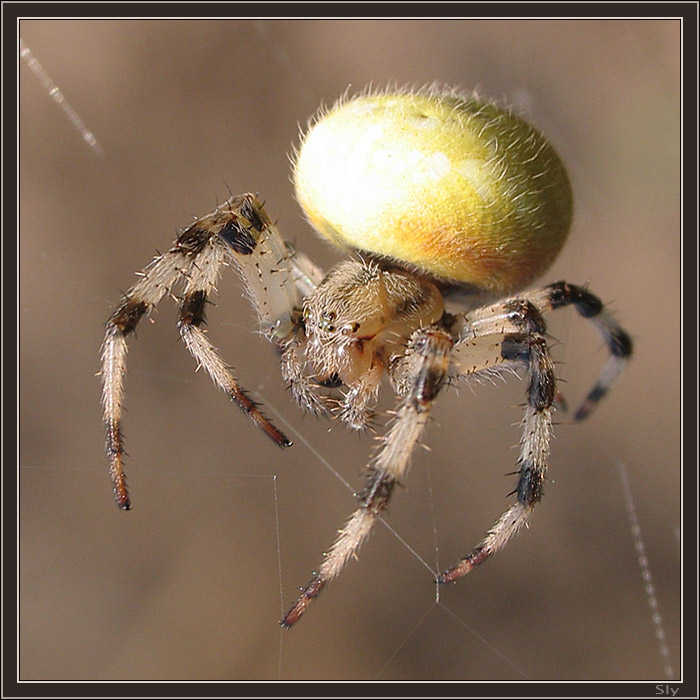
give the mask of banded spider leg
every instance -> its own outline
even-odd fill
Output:
[[[289,628],[299,619],[311,602],[329,582],[341,572],[350,557],[354,555],[367,537],[377,519],[386,508],[395,485],[399,483],[408,470],[413,449],[422,436],[435,400],[446,379],[449,366],[449,353],[453,345],[451,337],[445,330],[433,326],[413,332],[400,369],[394,370],[402,374],[404,384],[410,388],[402,401],[377,453],[368,466],[367,486],[359,495],[360,505],[343,527],[311,582],[303,589],[300,597],[280,622],[283,627]]]
[[[389,373],[397,392],[404,397],[377,454],[368,467],[368,485],[359,496],[361,504],[344,526],[310,583],[301,590],[301,596],[280,622],[287,629],[297,622],[311,602],[342,569],[368,536],[375,521],[387,507],[394,487],[407,472],[413,448],[423,434],[431,408],[441,387],[451,375],[466,376],[511,367],[526,366],[529,379],[520,450],[516,502],[500,517],[481,542],[454,566],[438,576],[438,583],[454,582],[480,564],[505,545],[529,520],[535,506],[541,498],[546,477],[552,426],[552,408],[556,395],[555,367],[548,348],[544,312],[573,304],[582,316],[591,319],[606,341],[611,357],[601,377],[575,416],[583,419],[605,392],[631,353],[632,344],[629,337],[604,309],[599,299],[583,288],[560,282],[536,291],[479,308],[472,312],[454,317],[446,315],[440,323],[414,332],[403,357],[389,365]]]
[[[500,518],[488,532],[483,540],[456,564],[438,576],[438,583],[455,582],[500,549],[528,522],[534,508],[542,496],[542,486],[546,477],[551,429],[551,412],[556,392],[556,379],[546,340],[546,326],[542,314],[573,304],[581,316],[591,320],[605,341],[610,353],[610,357],[598,381],[575,414],[575,420],[585,419],[604,395],[631,355],[633,341],[604,308],[600,299],[584,288],[560,281],[518,297],[481,308],[459,317],[452,330],[459,336],[454,353],[459,356],[457,372],[466,375],[479,371],[486,364],[491,368],[513,363],[525,363],[530,376],[519,460],[519,480],[516,488],[517,500]],[[470,344],[483,349],[490,339],[491,356],[488,362],[488,354],[477,364]]]
[[[131,507],[123,464],[124,452],[121,421],[128,336],[134,332],[140,320],[179,284],[183,289],[177,325],[181,337],[188,350],[214,381],[275,444],[284,447],[291,445],[290,440],[264,416],[256,404],[239,385],[231,366],[225,362],[202,328],[205,321],[205,307],[224,266],[230,263],[237,270],[249,298],[257,313],[263,334],[282,348],[292,343],[298,326],[295,318],[301,303],[299,288],[313,283],[313,279],[302,276],[309,267],[303,261],[292,262],[295,253],[288,249],[255,195],[247,194],[228,200],[209,214],[199,219],[182,231],[170,250],[154,259],[144,270],[139,281],[128,290],[106,324],[106,333],[102,348],[103,418],[106,429],[106,447],[110,462],[110,473],[117,505],[126,511]]]

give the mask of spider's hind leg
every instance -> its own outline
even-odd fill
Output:
[[[602,371],[600,377],[575,414],[575,420],[584,419],[590,414],[600,400],[605,395],[632,355],[633,343],[629,335],[606,310],[604,305],[598,297],[583,287],[560,281],[525,294],[524,298],[531,302],[541,313],[573,305],[581,316],[591,321],[605,342],[611,355]]]

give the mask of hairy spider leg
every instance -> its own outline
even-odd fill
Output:
[[[124,378],[126,369],[127,337],[134,332],[143,315],[156,306],[182,275],[187,273],[192,262],[176,244],[174,248],[153,260],[143,271],[141,280],[126,293],[106,324],[106,332],[102,348],[102,361],[101,374],[103,385],[102,397],[103,419],[106,429],[106,448],[110,463],[110,474],[116,501],[120,508],[127,510],[131,507],[123,464],[124,449],[121,422],[124,388]]]
[[[300,294],[287,261],[288,253],[284,243],[257,198],[250,193],[228,200],[211,213],[196,221],[182,232],[169,251],[157,257],[144,269],[141,279],[126,293],[106,324],[106,333],[102,348],[102,399],[107,436],[106,447],[110,462],[110,472],[117,505],[126,511],[131,507],[123,464],[124,449],[121,422],[127,347],[126,339],[133,332],[142,317],[156,307],[163,297],[180,281],[184,286],[184,296],[181,302],[177,327],[187,348],[216,384],[279,446],[289,446],[292,442],[264,416],[256,404],[239,385],[232,370],[209,341],[201,327],[205,320],[205,306],[225,264],[232,263],[240,276],[247,294],[257,313],[263,334],[274,342],[285,344],[294,332],[294,315],[299,312]]]
[[[500,356],[488,362],[482,357],[468,369],[462,369],[463,373],[483,371],[480,367],[492,368],[509,364],[525,364],[530,378],[521,439],[516,502],[503,513],[481,542],[455,565],[440,575],[437,580],[440,584],[454,582],[482,563],[499,550],[528,522],[535,506],[541,498],[546,474],[552,428],[551,409],[556,393],[556,382],[554,365],[551,359],[545,335],[546,329],[542,316],[530,301],[515,299],[507,302],[480,309],[475,315],[480,317],[468,332],[463,328],[462,343],[468,344],[478,338],[480,342],[474,347],[485,347],[498,348]],[[468,350],[463,361],[474,363]]]
[[[309,584],[301,590],[301,596],[280,622],[287,629],[296,623],[311,602],[331,580],[339,574],[367,537],[377,519],[386,508],[395,485],[400,482],[408,469],[413,448],[422,436],[435,400],[447,377],[449,365],[449,354],[453,344],[452,338],[445,330],[432,326],[414,331],[409,342],[402,369],[410,378],[410,390],[402,401],[377,453],[368,465],[368,484],[359,496],[361,504],[346,523]]]
[[[551,433],[551,408],[556,395],[556,379],[545,337],[546,329],[542,314],[572,304],[583,317],[591,319],[605,340],[611,355],[598,381],[576,414],[576,420],[585,418],[608,389],[632,353],[632,342],[628,335],[606,311],[598,298],[583,288],[563,282],[558,282],[515,298],[480,308],[457,318],[452,330],[460,336],[452,356],[458,376],[525,363],[530,377],[527,408],[523,424],[516,503],[505,512],[480,543],[456,564],[438,577],[438,583],[454,582],[482,563],[507,543],[529,520],[535,505],[542,498],[542,485],[546,477],[547,463]]]
[[[633,343],[629,335],[608,312],[600,299],[584,287],[570,284],[564,281],[560,281],[523,295],[524,298],[532,302],[541,313],[562,308],[573,304],[580,315],[592,322],[603,339],[610,353],[610,356],[600,375],[599,379],[575,413],[575,420],[581,420],[588,417],[599,401],[605,395],[632,355]]]

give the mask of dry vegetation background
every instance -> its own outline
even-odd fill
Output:
[[[381,679],[661,679],[665,677],[620,486],[619,463],[627,465],[675,673],[679,673],[680,493],[679,430],[679,23],[671,21],[256,21],[231,19],[212,21],[22,21],[20,34],[106,149],[102,160],[88,149],[28,69],[20,65],[20,508],[20,671],[22,679]],[[282,634],[276,623],[354,506],[351,494],[321,460],[356,487],[372,441],[299,415],[281,384],[273,350],[259,338],[233,272],[224,277],[209,325],[211,337],[236,367],[242,382],[288,425],[296,445],[284,453],[271,444],[199,374],[176,336],[174,305],[165,302],[130,347],[125,422],[133,512],[119,512],[112,501],[100,420],[99,347],[109,310],[155,252],[168,246],[179,228],[234,192],[259,191],[285,234],[326,267],[338,258],[307,227],[293,198],[287,160],[301,123],[350,86],[429,83],[436,80],[511,101],[549,136],[568,165],[576,197],[576,221],[568,245],[546,278],[589,284],[611,307],[636,340],[636,354],[626,375],[591,420],[578,426],[561,414],[551,461],[551,483],[530,528],[483,569],[436,597],[429,570],[383,526],[294,630]],[[523,384],[514,379],[445,394],[426,438],[433,451],[418,451],[404,490],[398,491],[388,515],[391,526],[431,568],[448,566],[469,549],[505,507],[516,451]],[[572,405],[584,395],[606,356],[592,328],[567,311],[551,321],[565,394]]]

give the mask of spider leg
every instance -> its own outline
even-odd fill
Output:
[[[573,304],[580,315],[592,321],[608,347],[610,356],[597,382],[575,414],[575,419],[580,420],[587,417],[606,393],[631,356],[634,345],[629,335],[606,310],[600,299],[586,289],[563,281],[559,281],[537,290],[527,293],[522,297],[533,303],[541,313],[560,308]]]
[[[457,318],[451,330],[460,338],[453,354],[453,366],[459,374],[466,375],[524,363],[527,367],[530,379],[521,442],[519,477],[516,503],[505,512],[478,545],[455,565],[437,578],[440,583],[454,582],[504,546],[528,521],[534,507],[542,495],[542,487],[546,474],[551,432],[551,408],[556,396],[556,383],[553,363],[550,357],[545,337],[546,326],[540,312],[531,302],[517,298],[485,307]]]
[[[201,326],[205,321],[205,306],[218,278],[227,251],[219,244],[217,239],[211,239],[199,254],[195,264],[187,279],[184,298],[181,304],[178,319],[178,329],[185,346],[199,364],[209,375],[215,384],[226,393],[263,432],[279,446],[291,446],[291,441],[263,415],[257,405],[237,382],[231,367],[227,365],[217,350],[211,343]]]
[[[287,252],[288,263],[292,271],[293,279],[296,286],[303,297],[310,295],[320,283],[324,276],[324,272],[303,253],[299,251],[290,243],[286,241],[285,245]]]
[[[505,363],[526,363],[530,380],[528,389],[520,451],[516,502],[505,512],[488,532],[483,540],[454,566],[441,574],[436,581],[440,583],[453,582],[465,575],[500,549],[528,522],[535,506],[542,496],[542,488],[546,475],[551,433],[551,408],[556,395],[555,372],[544,334],[544,323],[536,309],[526,302],[528,325],[537,323],[538,329],[517,333],[503,333],[500,342],[500,356]]]
[[[244,194],[230,199],[211,213],[200,219],[183,233],[178,242],[192,249],[194,257],[187,279],[178,321],[178,329],[188,350],[216,384],[234,401],[259,428],[279,446],[291,446],[291,441],[261,413],[257,405],[239,385],[231,369],[208,339],[201,327],[205,320],[205,306],[225,264],[232,262],[242,281],[247,295],[257,314],[262,332],[267,338],[276,343],[286,343],[295,331],[294,318],[299,301],[299,293],[295,286],[285,244],[265,211],[261,202],[252,194]]]
[[[294,399],[301,409],[319,415],[328,413],[324,399],[316,393],[314,384],[305,373],[305,361],[299,358],[303,352],[300,345],[302,331],[301,316],[302,299],[313,291],[322,279],[323,273],[306,255],[296,250],[292,244],[285,242],[255,196],[247,194],[227,201],[225,208],[231,221],[213,223],[219,230],[219,240],[223,242],[242,281],[248,297],[257,313],[263,334],[275,344],[281,354],[281,366],[283,378],[289,385]]]
[[[185,289],[178,320],[178,328],[186,347],[208,374],[275,443],[281,446],[292,445],[286,436],[266,418],[238,384],[231,370],[208,340],[200,326],[205,322],[204,308],[224,265],[229,261],[234,264],[258,316],[263,334],[273,342],[284,343],[294,334],[294,319],[300,302],[299,291],[295,285],[284,242],[255,196],[246,194],[231,199],[181,232],[173,247],[166,253],[157,257],[145,268],[141,280],[127,292],[107,322],[102,350],[103,414],[107,433],[106,444],[115,498],[120,508],[127,510],[131,508],[123,465],[124,450],[121,420],[127,347],[126,339],[134,331],[141,318],[156,306],[178,281],[185,280]]]
[[[121,419],[124,389],[124,378],[126,369],[127,337],[134,332],[141,318],[155,307],[181,276],[191,268],[191,259],[176,245],[173,249],[157,257],[144,269],[141,280],[126,293],[118,306],[107,321],[105,337],[102,347],[102,361],[101,374],[103,386],[102,396],[103,418],[106,429],[106,448],[110,463],[110,474],[116,501],[120,508],[126,510],[130,509],[130,504],[123,465],[124,452]]]
[[[328,407],[323,397],[318,394],[311,378],[305,373],[306,363],[300,356],[303,352],[297,339],[293,338],[283,346],[281,358],[281,366],[283,379],[288,384],[295,402],[301,410],[307,411],[318,416],[328,414]]]
[[[553,402],[560,400],[556,387],[554,368],[545,339],[546,329],[542,313],[573,304],[581,316],[592,320],[608,347],[611,355],[598,381],[576,414],[576,420],[586,417],[606,392],[631,355],[632,342],[629,336],[605,310],[601,301],[586,289],[563,282],[558,282],[518,297],[486,306],[456,318],[451,329],[458,339],[453,356],[453,367],[458,375],[466,375],[516,364],[526,363],[530,380],[521,444],[519,478],[516,503],[504,513],[479,544],[457,564],[437,577],[440,583],[455,582],[498,550],[527,523],[536,504],[542,497],[542,486],[545,479],[551,434],[551,411]]]
[[[360,505],[346,523],[309,584],[301,590],[301,595],[281,621],[282,627],[289,628],[299,619],[311,602],[329,582],[341,572],[350,557],[354,556],[370,532],[373,525],[387,507],[394,487],[404,476],[409,466],[412,450],[422,435],[433,404],[447,376],[450,352],[453,345],[452,337],[445,331],[434,326],[414,331],[409,344],[403,369],[411,375],[411,388],[402,401],[377,453],[369,464],[367,486],[359,495]]]
[[[362,430],[367,426],[372,416],[385,368],[382,362],[375,360],[375,362],[366,373],[361,376],[356,383],[350,385],[339,407],[338,417],[355,430]]]
[[[597,382],[575,414],[576,421],[586,418],[609,389],[632,355],[633,344],[629,335],[606,310],[600,299],[585,288],[560,281],[507,300],[488,305],[457,317],[453,329],[460,341],[499,332],[507,333],[536,327],[538,322],[532,311],[538,311],[540,316],[550,311],[573,305],[581,316],[592,322],[609,349],[610,356]],[[561,396],[556,401],[563,403]]]

